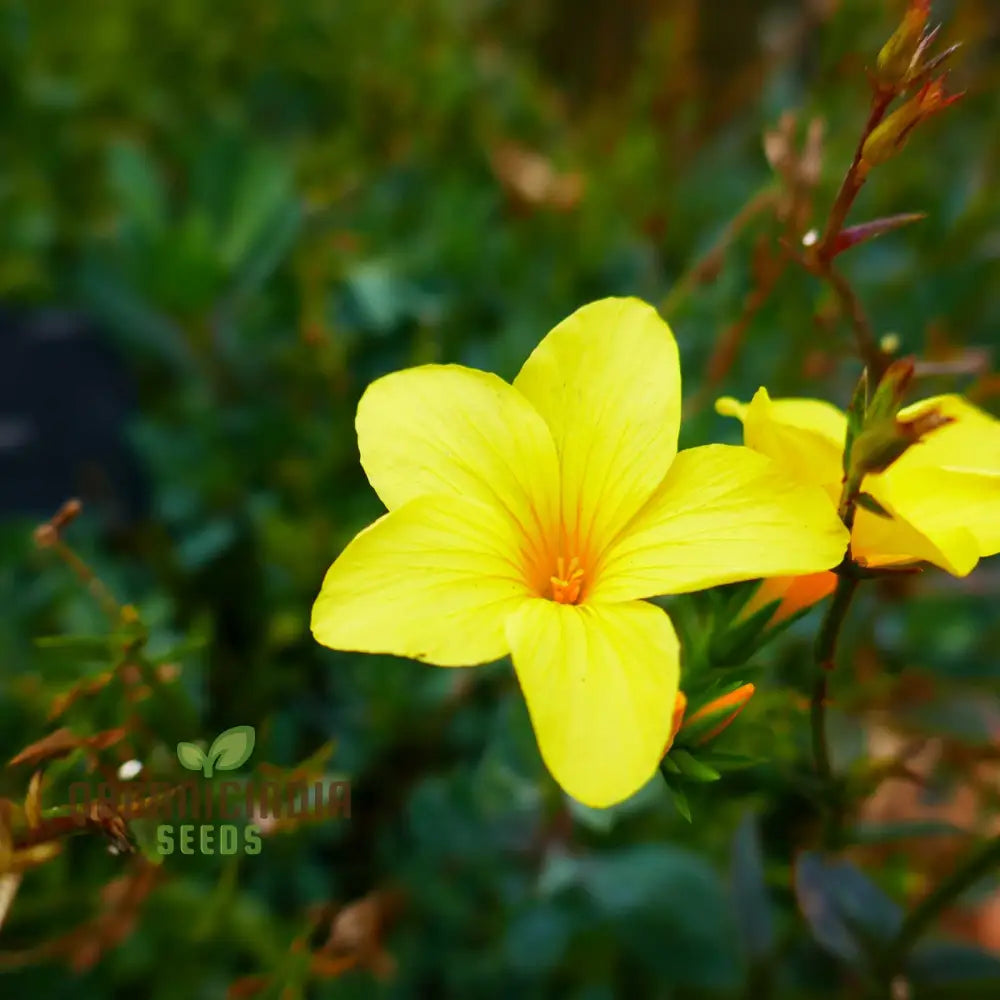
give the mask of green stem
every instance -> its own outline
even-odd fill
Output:
[[[949,876],[934,889],[909,913],[888,950],[888,967],[894,975],[914,944],[958,897],[976,882],[1000,864],[1000,836],[987,842],[974,852]]]
[[[878,383],[889,364],[889,359],[879,345],[875,332],[862,307],[860,300],[847,279],[826,260],[821,264],[821,274],[826,278],[837,297],[842,310],[854,332],[858,353],[873,377],[874,383]]]
[[[814,656],[817,673],[813,687],[810,712],[812,748],[816,772],[829,794],[829,804],[825,821],[824,839],[829,847],[836,845],[841,838],[842,822],[842,810],[841,794],[833,771],[828,747],[826,706],[828,690],[828,673],[833,668],[838,638],[859,582],[856,578],[843,574],[838,577],[837,586],[818,633]]]

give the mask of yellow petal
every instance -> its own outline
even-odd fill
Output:
[[[332,648],[405,656],[444,666],[471,665],[495,660],[509,652],[503,622],[529,595],[518,559],[518,538],[507,519],[482,504],[456,497],[419,497],[386,515],[357,535],[329,569],[312,611],[312,630],[317,641]]]
[[[555,533],[558,516],[558,470],[554,444],[545,422],[519,392],[495,375],[455,365],[427,365],[390,374],[370,384],[359,404],[356,423],[362,464],[371,483],[389,511],[421,495],[449,495],[469,498],[494,507],[516,525],[534,549],[543,548],[542,538]]]
[[[609,606],[573,606],[533,598],[511,616],[506,627],[514,664],[525,696],[542,757],[557,782],[571,797],[593,807],[607,807],[628,797],[644,785],[656,772],[670,733],[679,675],[679,648],[674,628],[663,610],[640,601]]]
[[[844,554],[849,537],[826,493],[818,487],[796,482],[771,459],[747,447],[709,445],[680,452],[660,488],[602,559],[590,599],[600,601],[630,600],[661,594],[682,593],[746,579],[815,573],[838,565]]]
[[[552,432],[560,458],[563,518],[568,538],[565,555],[591,563],[602,546],[632,517],[660,482],[676,452],[681,399],[678,351],[672,332],[653,307],[634,298],[610,298],[585,305],[553,329],[531,354],[514,383],[545,419]]]
[[[902,420],[911,420],[930,409],[936,408],[954,422],[932,432],[911,448],[891,467],[892,471],[932,467],[948,471],[983,475],[1000,476],[1000,421],[956,394],[927,398],[906,408],[899,414]]]
[[[743,405],[728,397],[718,400],[715,407],[720,414],[739,418],[744,424],[744,445],[772,457],[797,479],[822,486],[835,499],[839,497],[842,478],[842,457],[846,436],[846,416],[831,404],[818,400],[797,398],[771,399],[765,388],[760,387],[750,404]]]
[[[958,396],[943,396],[922,401],[902,412],[905,419],[935,405],[955,422],[929,434],[925,439],[912,447],[882,475],[866,479],[866,486],[882,502],[931,541],[943,559],[921,553],[918,557],[927,559],[958,575],[970,571],[976,560],[969,561],[967,536],[974,538],[977,556],[990,556],[1000,551],[1000,422]]]
[[[921,517],[918,524],[902,516],[883,487],[871,491],[883,507],[893,515],[890,519],[863,509],[857,511],[852,536],[852,554],[856,561],[871,567],[899,566],[924,561],[934,564],[957,576],[968,575],[979,559],[979,549],[975,538],[971,532],[953,519],[936,523]]]

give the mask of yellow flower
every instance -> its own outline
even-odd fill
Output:
[[[970,573],[980,558],[1000,552],[1000,422],[957,395],[928,398],[903,409],[898,418],[907,422],[936,407],[954,422],[933,431],[882,472],[868,475],[861,486],[891,517],[858,508],[850,546],[856,562],[872,567],[899,566],[925,561],[959,577]],[[846,415],[831,404],[813,399],[771,399],[763,387],[748,405],[726,397],[716,402],[717,411],[742,420],[745,444],[775,459],[802,482],[822,486],[835,502],[842,488],[842,455],[846,434]],[[751,602],[756,607],[783,597],[777,615],[781,619],[831,592],[836,582],[832,572],[805,577],[766,580]]]
[[[429,365],[393,373],[372,383],[359,403],[356,423],[362,466],[389,512],[354,538],[329,570],[313,610],[312,629],[318,641],[333,648],[408,656],[442,666],[474,665],[511,655],[544,760],[557,781],[573,797],[591,806],[607,806],[634,793],[655,774],[670,728],[678,686],[678,641],[666,612],[642,598],[686,592],[763,575],[814,572],[837,564],[846,548],[847,536],[822,490],[793,483],[772,461],[744,447],[707,446],[676,453],[681,397],[678,352],[672,333],[651,306],[634,299],[607,299],[582,307],[545,336],[511,385],[492,374],[453,365]]]

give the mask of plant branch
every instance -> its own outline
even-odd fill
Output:
[[[907,954],[917,941],[958,897],[995,867],[1000,866],[1000,837],[994,837],[974,852],[934,889],[909,913],[888,950],[887,968],[892,975],[898,971]]]
[[[881,122],[895,95],[894,90],[877,88],[873,96],[868,119],[858,143],[852,161],[839,189],[826,224],[823,235],[815,249],[816,260],[827,263],[832,259],[835,244],[852,206],[866,179],[867,172],[862,163],[862,153],[865,143],[870,135]]]
[[[867,120],[857,145],[853,159],[842,182],[830,211],[822,236],[807,252],[802,260],[807,269],[830,285],[853,329],[858,351],[876,384],[890,361],[878,345],[878,340],[857,296],[845,276],[834,268],[832,262],[836,255],[838,241],[851,208],[866,180],[868,171],[862,155],[866,140],[882,121],[895,96],[895,90],[876,87]]]
[[[812,693],[810,714],[812,751],[817,775],[831,795],[824,826],[824,838],[828,846],[834,846],[841,838],[843,823],[841,794],[833,771],[828,747],[827,720],[828,675],[833,668],[838,639],[859,582],[856,578],[845,574],[839,576],[837,586],[818,633],[814,654],[816,673]]]
[[[765,212],[774,210],[780,201],[780,190],[770,182],[755,192],[728,223],[706,252],[690,265],[678,278],[661,304],[660,310],[669,319],[695,288],[712,280],[721,268],[725,256],[734,243],[752,221]]]
[[[891,361],[880,347],[873,328],[865,313],[860,301],[846,277],[826,261],[821,266],[821,276],[828,281],[853,329],[858,352],[870,372],[873,381],[876,385]]]

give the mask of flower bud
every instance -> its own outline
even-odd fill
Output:
[[[852,453],[852,464],[856,481],[860,482],[864,475],[884,471],[897,460],[913,445],[930,432],[953,422],[953,418],[944,415],[936,406],[907,421],[887,417],[874,423],[863,431],[854,442]]]
[[[911,79],[915,70],[916,57],[920,51],[925,29],[930,15],[930,0],[911,0],[902,22],[878,54],[876,75],[879,81],[891,87],[903,85]]]
[[[687,705],[687,700],[685,695],[682,691],[678,691],[674,707],[671,730],[669,737],[665,745],[662,756],[667,754],[671,748],[683,721]]]
[[[869,421],[874,422],[887,417],[893,417],[898,413],[915,372],[915,363],[911,357],[893,361],[886,370],[877,386],[866,411],[866,416]]]
[[[704,705],[683,722],[678,733],[685,735],[686,744],[698,746],[708,742],[713,739],[729,726],[744,708],[754,693],[756,687],[751,683],[746,683]]]
[[[962,94],[945,96],[945,78],[942,76],[925,84],[916,94],[888,116],[870,133],[862,148],[862,159],[867,168],[876,166],[889,160],[901,150],[913,129],[925,119],[960,99]]]

